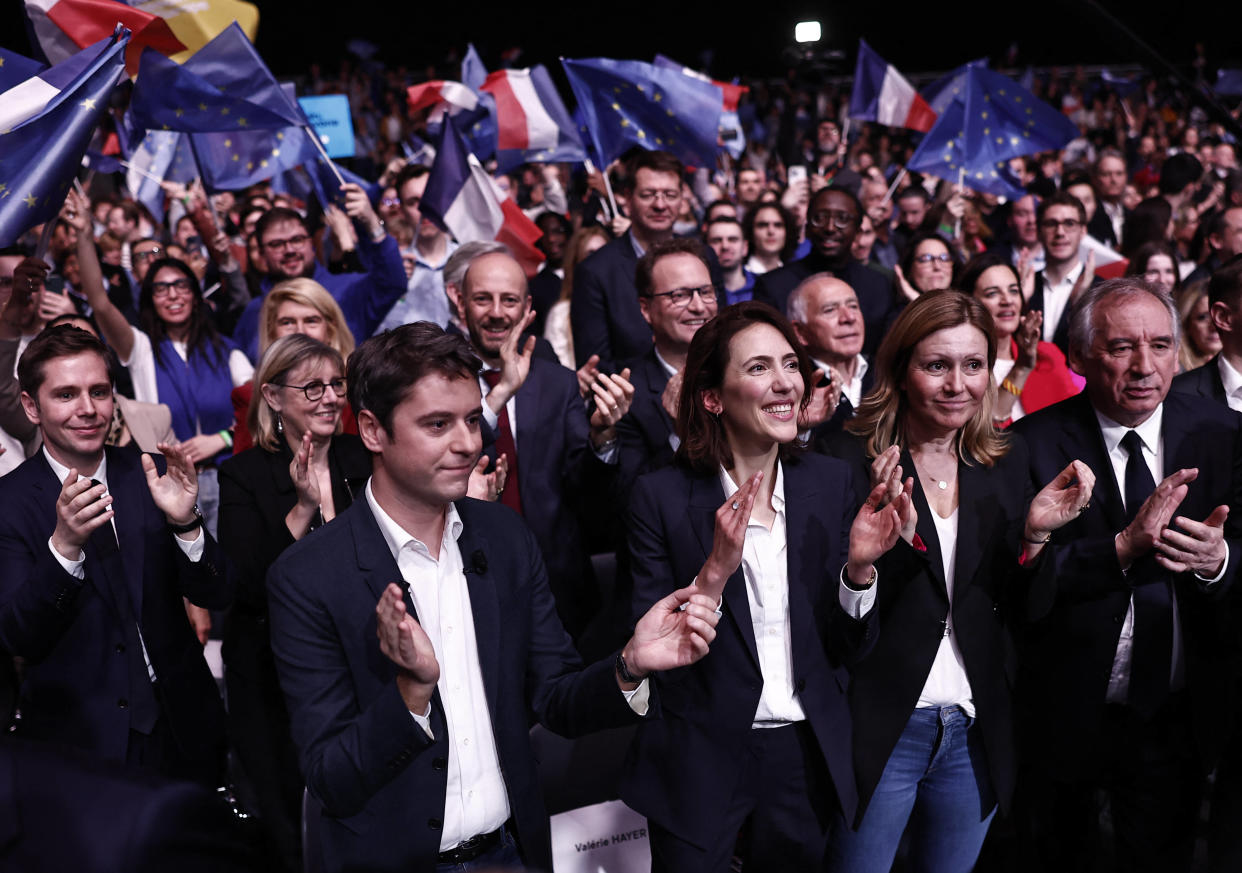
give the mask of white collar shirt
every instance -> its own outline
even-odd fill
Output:
[[[1084,269],[1084,265],[1081,258],[1059,283],[1052,285],[1045,272],[1042,279],[1044,287],[1043,302],[1043,340],[1047,342],[1053,341],[1059,323],[1068,306],[1074,286]]]
[[[1236,411],[1242,411],[1242,375],[1226,360],[1225,355],[1219,354],[1216,362],[1226,396],[1226,401],[1230,408]]]

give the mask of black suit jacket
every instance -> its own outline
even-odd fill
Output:
[[[674,423],[663,406],[663,394],[670,378],[657,358],[654,347],[641,357],[629,363],[634,394],[629,413],[617,423],[620,457],[617,481],[621,507],[628,504],[628,492],[639,475],[671,464],[675,455],[670,439],[674,432]]]
[[[151,499],[137,451],[107,447],[107,483],[114,500],[121,570],[114,559],[101,557],[93,542],[85,546],[85,580],[73,578],[55,559],[47,542],[56,525],[55,503],[62,489],[41,451],[0,480],[0,650],[25,658],[26,668],[20,698],[22,736],[79,747],[107,760],[125,762],[131,724],[131,658],[145,674],[136,629],[123,619],[112,585],[125,585],[142,629],[142,637],[160,685],[159,708],[184,758],[210,771],[224,743],[223,711],[216,686],[184,611],[183,595],[202,607],[223,608],[232,600],[232,581],[222,567],[215,542],[204,530],[205,552],[201,561],[192,563],[175,543],[164,516]]]
[[[1074,305],[1072,301],[1063,310],[1054,332],[1052,341],[1068,358],[1069,352],[1069,328]],[[1045,276],[1042,270],[1035,274],[1034,281],[1034,289],[1027,309],[1044,311],[1044,298]],[[1098,275],[1092,279],[1091,288],[1103,281]]]
[[[1116,250],[1121,249],[1111,220],[1101,203],[1088,223],[1087,231],[1092,237]],[[1129,218],[1130,210],[1125,210],[1123,221]]]
[[[1153,571],[1154,560],[1142,558],[1126,575],[1119,565],[1113,538],[1126,525],[1121,485],[1116,481],[1093,408],[1085,392],[1020,419],[1012,429],[1025,437],[1030,447],[1032,484],[1041,488],[1072,460],[1082,460],[1097,474],[1089,509],[1052,536],[1055,571],[1047,585],[1032,589],[1031,612],[1038,620],[1031,626],[1024,653],[1023,698],[1034,709],[1054,701],[1074,718],[1039,720],[1038,736],[1030,746],[1047,765],[1068,776],[1081,776],[1099,742],[1108,682],[1120,632],[1131,597],[1131,586],[1169,577]],[[1199,470],[1176,514],[1202,521],[1220,504],[1231,506],[1225,532],[1230,557],[1222,579],[1208,589],[1190,574],[1176,574],[1172,581],[1180,616],[1185,657],[1185,675],[1197,754],[1208,767],[1220,749],[1229,702],[1228,615],[1220,606],[1234,580],[1242,548],[1242,417],[1227,408],[1179,393],[1170,393],[1164,401],[1162,432],[1164,475],[1192,466]]]
[[[872,356],[900,309],[893,287],[881,274],[850,258],[845,266],[831,266],[813,250],[805,257],[760,276],[755,280],[754,299],[771,304],[785,315],[788,298],[793,290],[805,279],[817,273],[827,272],[849,284],[857,295],[865,326],[864,355]]]
[[[929,506],[917,475],[913,495],[918,516],[917,533],[926,550],[921,552],[902,541],[878,563],[876,612],[884,633],[872,653],[855,668],[851,697],[861,809],[865,810],[889,758],[916,705],[936,657],[951,605],[955,637],[966,667],[993,789],[1002,809],[1007,809],[1014,790],[1017,766],[1012,689],[1017,677],[1016,630],[1024,615],[1025,592],[1041,572],[1049,573],[1052,562],[1040,560],[1025,568],[1019,564],[1020,540],[1031,495],[1026,444],[1019,438],[1012,440],[1010,451],[990,468],[978,463],[958,463],[959,501],[953,596],[950,604],[943,563],[943,551]],[[841,433],[832,443],[835,452],[855,464],[857,477],[869,476],[870,460],[865,457],[859,437]],[[906,471],[916,469],[908,452],[903,452],[900,464]]]
[[[547,314],[550,309],[558,300],[561,293],[563,280],[553,269],[545,268],[529,281],[529,290],[532,304],[537,316],[529,329],[538,336],[543,337]]]
[[[621,796],[630,806],[700,848],[725,837],[718,830],[735,793],[763,684],[744,574],[739,566],[724,588],[721,620],[710,653],[696,665],[658,676],[663,718],[641,724],[627,760]],[[847,693],[850,678],[846,667],[872,644],[877,632],[873,611],[864,622],[848,618],[838,604],[838,576],[848,553],[848,534],[856,503],[849,469],[837,460],[808,454],[784,465],[790,618],[794,685],[830,774],[841,809],[852,820],[857,805]],[[725,499],[717,474],[696,474],[679,465],[643,476],[634,487],[628,519],[634,581],[634,614],[639,615],[653,603],[694,579],[712,549],[715,513]]]
[[[811,430],[810,443],[819,450],[829,454],[833,454],[825,445],[837,434],[842,433],[846,425],[853,417],[857,410],[847,398],[842,397],[831,418]],[[872,362],[868,359],[868,369],[863,375],[861,386],[860,400],[866,397],[874,385],[875,379],[875,368]]]
[[[1219,354],[1200,367],[1178,374],[1173,380],[1171,390],[1213,401],[1228,406],[1227,397],[1218,365]]]
[[[292,546],[277,560],[268,577],[272,639],[301,765],[311,792],[324,808],[322,840],[325,871],[421,871],[434,869],[443,821],[450,739],[438,691],[431,702],[432,739],[415,723],[396,688],[396,667],[381,653],[376,635],[376,604],[388,584],[402,578],[367,501],[361,498],[340,517]],[[529,739],[529,712],[556,733],[572,736],[637,720],[617,686],[611,658],[584,668],[556,616],[537,542],[519,518],[504,506],[465,499],[455,503],[464,526],[458,544],[467,572],[460,583],[468,587],[487,705],[516,833],[527,865],[551,870],[550,836]],[[407,589],[406,608],[418,618]]]

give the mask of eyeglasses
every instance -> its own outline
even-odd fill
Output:
[[[1044,219],[1038,224],[1041,228],[1054,231],[1058,229],[1063,229],[1067,231],[1073,231],[1079,228],[1083,224],[1077,219],[1072,218],[1063,220],[1049,219]]]
[[[715,287],[709,284],[703,286],[684,288],[676,288],[666,292],[651,293],[651,298],[667,298],[671,307],[680,308],[687,306],[696,293],[703,301],[715,300]]]
[[[298,248],[304,245],[309,241],[310,237],[305,234],[301,234],[285,239],[276,239],[263,242],[263,247],[268,251],[274,253],[282,251],[288,247]]]
[[[386,197],[381,199],[380,204],[385,207],[397,207],[401,205],[401,201],[397,198],[393,197]]]
[[[667,190],[649,190],[646,189],[635,192],[635,198],[641,202],[648,203],[662,197],[665,202],[671,203],[678,202],[681,198],[681,194],[680,190],[669,189]]]
[[[153,259],[164,253],[161,248],[156,247],[148,250],[140,251],[136,251],[132,253],[132,261],[145,261]]]
[[[949,263],[952,261],[952,256],[948,252],[936,254],[926,253],[915,256],[915,261],[921,264],[929,264],[934,262]]]
[[[832,210],[821,210],[807,216],[810,225],[817,228],[823,228],[830,225],[836,229],[846,229],[858,222],[859,216],[851,212]]]
[[[315,380],[304,385],[293,385],[285,383],[273,383],[283,387],[296,389],[302,391],[309,402],[317,402],[323,397],[327,388],[331,388],[337,398],[345,398],[346,386],[346,378],[339,377],[326,382]]]
[[[189,280],[185,278],[180,278],[172,281],[162,282],[157,281],[152,283],[152,294],[153,298],[164,298],[171,295],[174,290],[178,292],[187,292],[191,289],[191,284]]]

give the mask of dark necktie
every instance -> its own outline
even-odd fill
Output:
[[[1171,670],[1173,635],[1172,592],[1167,574],[1148,556],[1132,567],[1129,575],[1132,585],[1134,618],[1128,703],[1143,714],[1152,714],[1167,697]],[[1127,524],[1133,520],[1144,502],[1156,488],[1148,463],[1143,457],[1141,440],[1135,431],[1129,430],[1120,442],[1129,454],[1125,477],[1125,495]]]
[[[128,588],[121,554],[112,521],[95,529],[88,539],[92,547],[121,621],[125,641],[118,654],[126,658],[130,683],[129,695],[122,699],[130,712],[130,725],[133,730],[147,734],[153,730],[159,711],[139,634],[139,626]]]
[[[498,454],[506,456],[508,468],[503,490],[500,495],[500,502],[521,514],[521,507],[518,464],[515,439],[511,427],[506,404],[498,413],[495,446]],[[482,375],[490,387],[494,388],[500,380],[502,374],[497,370],[485,370]]]

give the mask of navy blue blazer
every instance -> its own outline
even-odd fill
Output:
[[[966,667],[992,786],[1002,810],[1008,809],[1016,781],[1017,755],[1012,692],[1018,669],[1016,642],[1020,623],[1025,619],[1026,591],[1053,567],[1042,557],[1025,569],[1019,563],[1020,541],[1031,496],[1026,444],[1016,437],[1006,455],[989,468],[977,463],[958,463],[959,503],[952,610],[956,639]],[[860,795],[860,820],[926,683],[942,639],[950,606],[939,537],[918,476],[912,493],[918,515],[917,532],[927,551],[916,550],[902,541],[879,561],[876,606],[885,633],[870,655],[855,667],[850,697]],[[869,476],[870,460],[864,455],[860,438],[842,432],[829,442],[835,453],[852,461],[859,476]],[[903,470],[916,469],[907,451],[900,460]]]
[[[1210,400],[1228,406],[1228,401],[1218,364],[1219,353],[1202,366],[1177,375],[1173,380],[1171,390]]]
[[[804,279],[821,272],[828,272],[850,285],[856,293],[865,325],[865,336],[863,354],[872,357],[892,322],[901,310],[892,285],[883,275],[850,258],[846,265],[838,267],[831,266],[813,250],[808,256],[757,277],[753,298],[768,303],[785,315],[788,299],[792,292]]]
[[[1074,776],[1080,775],[1095,742],[1099,742],[1109,676],[1133,585],[1154,575],[1143,571],[1146,558],[1124,575],[1117,557],[1113,538],[1126,525],[1121,485],[1115,479],[1097,419],[1085,392],[1020,419],[1012,429],[1025,437],[1030,448],[1030,476],[1038,488],[1076,458],[1096,472],[1096,482],[1089,509],[1053,535],[1055,570],[1049,585],[1032,590],[1032,613],[1042,617],[1032,628],[1024,649],[1023,697],[1035,708],[1052,701],[1075,716],[1071,719],[1041,719],[1035,747],[1047,754],[1047,763]],[[1209,767],[1223,743],[1230,680],[1228,611],[1220,608],[1234,580],[1242,550],[1242,416],[1222,406],[1180,393],[1169,393],[1164,402],[1162,433],[1165,476],[1185,467],[1199,470],[1176,514],[1202,521],[1220,504],[1232,508],[1224,530],[1230,557],[1222,579],[1208,590],[1190,573],[1173,576],[1185,653],[1185,674],[1198,756]]]
[[[381,653],[376,635],[375,605],[388,584],[402,578],[366,500],[361,498],[335,520],[284,551],[268,576],[272,644],[307,787],[324,808],[322,839],[325,871],[432,871],[439,851],[450,749],[443,707],[437,691],[431,705],[432,740],[415,723],[396,688],[396,667]],[[529,713],[554,732],[569,737],[638,720],[617,686],[611,658],[584,668],[558,619],[537,542],[519,518],[504,506],[467,499],[455,503],[464,526],[458,542],[466,572],[461,583],[468,587],[486,699],[515,828],[525,862],[535,868],[551,869],[550,832],[529,741]],[[418,618],[407,589],[406,608]]]
[[[630,488],[639,475],[671,464],[675,454],[669,438],[674,432],[674,422],[664,408],[662,399],[669,377],[657,358],[654,347],[642,357],[628,364],[631,370],[630,380],[635,390],[630,411],[617,424],[619,452],[618,492],[621,496],[621,506],[626,505]]]
[[[710,651],[698,664],[657,676],[663,718],[641,724],[627,759],[621,795],[627,804],[693,844],[704,848],[723,836],[717,830],[733,798],[763,685],[745,580],[740,566],[724,587],[721,619]],[[849,468],[838,460],[808,453],[784,464],[790,612],[794,685],[830,773],[840,807],[851,820],[857,805],[847,693],[849,682],[847,666],[873,643],[877,629],[873,611],[864,622],[851,619],[838,606],[838,576],[848,554],[848,534],[855,512],[854,489]],[[696,577],[712,548],[715,512],[725,499],[717,474],[695,474],[681,464],[640,477],[634,489],[628,519],[633,569],[635,615]]]
[[[224,743],[224,715],[218,691],[185,613],[182,596],[203,607],[224,608],[232,601],[233,585],[212,538],[207,533],[203,560],[191,563],[174,541],[163,513],[153,504],[136,449],[107,447],[107,482],[116,506],[115,520],[124,579],[114,580],[115,562],[101,559],[93,542],[85,547],[85,580],[69,575],[52,555],[48,541],[56,525],[55,504],[62,488],[41,451],[0,480],[0,651],[25,658],[26,668],[19,699],[21,736],[79,747],[107,760],[125,762],[131,723],[130,659],[143,659],[135,628],[122,618],[111,584],[124,584],[142,627],[142,637],[159,682],[161,712],[187,761],[199,760],[207,770]]]

